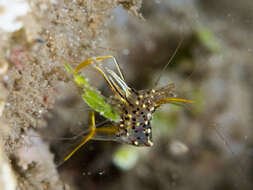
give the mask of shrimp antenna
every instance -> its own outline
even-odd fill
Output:
[[[216,134],[224,143],[229,152],[234,156],[237,154],[233,151],[233,150],[229,144],[228,140],[227,139],[224,134],[221,133],[216,126],[216,124],[214,125],[214,129],[216,133]],[[241,175],[245,173],[243,166],[242,167],[241,163],[237,163],[240,171],[241,172],[237,174]],[[245,181],[246,183],[245,178],[242,178],[244,179],[244,183]]]
[[[155,86],[157,86],[161,78],[161,77],[167,68],[168,66],[172,61],[176,55],[183,42],[184,38],[184,36],[183,34],[175,50],[170,58],[168,62],[164,67],[160,73],[159,77],[158,78],[155,83]]]

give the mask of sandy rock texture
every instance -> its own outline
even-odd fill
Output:
[[[252,56],[253,48],[253,21],[253,2],[248,0],[238,3],[225,0],[216,1],[200,0],[179,1],[167,0],[144,1],[136,0],[28,0],[30,12],[18,19],[24,24],[21,28],[13,32],[0,31],[0,189],[39,190],[91,189],[112,190],[166,189],[181,190],[185,189],[218,190],[228,189],[235,190],[249,190],[253,188],[252,157],[253,132],[252,128],[253,72]],[[182,106],[166,105],[156,112],[152,121],[154,146],[150,148],[136,148],[111,142],[90,141],[68,161],[57,168],[57,161],[62,159],[74,146],[78,138],[73,138],[74,141],[63,141],[62,138],[76,136],[87,129],[90,109],[81,98],[79,89],[63,65],[68,64],[74,67],[87,58],[101,55],[112,55],[116,56],[128,84],[137,90],[154,88],[159,77],[158,87],[174,81],[178,97],[194,100],[195,104]],[[90,85],[98,89],[108,98],[112,95],[111,89],[91,65],[82,71],[89,80]],[[166,69],[162,70],[182,39],[182,44]],[[97,114],[96,124],[103,122],[104,118]],[[0,18],[6,9],[0,7]]]

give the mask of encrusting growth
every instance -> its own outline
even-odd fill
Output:
[[[194,103],[191,100],[176,98],[173,92],[174,84],[170,84],[159,89],[152,89],[136,91],[135,89],[129,87],[125,82],[124,77],[116,60],[113,56],[102,56],[88,59],[78,65],[73,74],[77,74],[79,70],[94,62],[95,67],[104,78],[114,93],[114,97],[112,99],[112,105],[116,105],[115,108],[118,112],[120,116],[119,122],[112,122],[101,127],[96,128],[94,111],[91,115],[90,131],[88,135],[84,137],[82,141],[64,160],[65,161],[69,159],[75,152],[89,140],[108,140],[126,144],[130,144],[136,146],[146,146],[148,147],[153,145],[152,138],[152,131],[151,122],[153,113],[162,105],[168,103],[175,104],[182,103]],[[108,68],[98,66],[100,61],[110,58],[114,61],[118,74]]]

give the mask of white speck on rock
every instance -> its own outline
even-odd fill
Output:
[[[18,21],[17,20],[18,17],[25,15],[29,11],[29,7],[27,2],[23,0],[13,0],[9,1],[0,1],[0,8],[1,6],[3,10],[1,14],[0,12],[0,28],[6,31],[11,32],[15,31],[19,29],[23,26],[22,22]]]

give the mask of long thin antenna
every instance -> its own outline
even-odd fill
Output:
[[[217,135],[223,142],[230,153],[234,156],[236,156],[236,154],[233,150],[229,144],[227,139],[226,138],[224,134],[222,134],[217,128],[215,123],[213,127]],[[240,171],[239,170],[238,175],[243,176],[241,175],[245,174],[243,166],[242,167],[241,163],[237,162],[239,163],[237,163]],[[245,184],[247,184],[246,179],[243,177],[242,177]]]
[[[184,37],[182,34],[182,39],[181,37],[180,41],[177,46],[175,50],[170,58],[168,62],[164,67],[161,72],[156,82],[155,83],[155,88],[157,86],[161,78],[161,77],[167,68],[168,66],[174,58],[182,44],[184,39]]]

